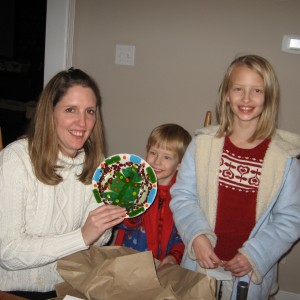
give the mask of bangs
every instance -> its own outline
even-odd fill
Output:
[[[177,141],[172,141],[164,140],[162,141],[153,141],[153,143],[149,144],[149,148],[154,147],[161,148],[159,149],[164,149],[169,151],[173,151],[177,153],[178,151],[178,147],[179,145]]]

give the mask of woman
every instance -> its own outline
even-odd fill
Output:
[[[0,289],[30,299],[46,299],[55,296],[55,285],[63,280],[56,270],[56,263],[59,258],[86,249],[92,244],[104,245],[110,239],[112,227],[124,220],[125,209],[114,206],[98,206],[92,195],[91,182],[94,171],[104,156],[104,143],[100,93],[96,83],[89,75],[78,69],[72,69],[60,72],[51,79],[41,94],[34,117],[28,131],[27,135],[7,146],[0,154],[0,279]]]

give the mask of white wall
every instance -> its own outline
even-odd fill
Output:
[[[99,82],[103,98],[103,110],[106,127],[109,154],[128,152],[143,155],[147,136],[153,127],[165,122],[176,122],[187,128],[191,133],[203,124],[203,120],[206,110],[214,110],[217,91],[226,67],[238,54],[253,53],[261,55],[269,59],[278,73],[282,89],[282,107],[280,115],[280,127],[300,134],[299,104],[300,96],[300,55],[288,54],[281,51],[281,43],[284,34],[300,34],[300,0],[225,0],[212,0],[208,1],[196,0],[125,0],[97,0],[77,0],[76,9],[73,63],[77,66],[84,69],[93,75]],[[136,45],[135,66],[115,65],[115,44]]]

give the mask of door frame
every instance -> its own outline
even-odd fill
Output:
[[[73,46],[75,11],[76,0],[47,0],[47,7],[46,29],[45,44],[45,50],[44,73],[44,85],[59,71],[70,68],[72,66]]]

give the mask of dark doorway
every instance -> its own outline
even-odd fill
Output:
[[[4,147],[11,142],[24,133],[33,114],[36,103],[43,87],[45,47],[46,18],[47,0],[33,0],[29,1],[19,0],[0,0],[0,104],[0,124],[2,131]]]

